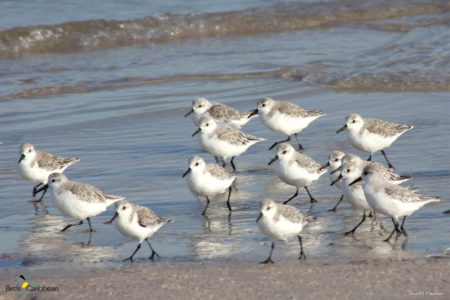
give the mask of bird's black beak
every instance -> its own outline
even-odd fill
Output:
[[[192,138],[193,137],[200,132],[201,132],[201,128],[199,128],[192,134]]]
[[[349,186],[350,186],[362,180],[362,177],[360,177],[354,180],[354,181],[349,184]]]
[[[183,116],[186,117],[192,114],[194,111],[192,108],[188,113]]]
[[[330,162],[326,163],[328,164],[323,165],[319,168],[319,172],[320,171],[326,168],[330,167]]]
[[[338,134],[342,131],[343,131],[347,129],[347,125],[345,124],[344,126],[339,129],[336,133]]]
[[[117,217],[118,217],[119,214],[116,212],[118,211],[116,211],[112,218],[110,218],[112,219],[106,222],[103,223],[105,224],[112,224],[113,220]]]
[[[48,188],[49,187],[48,184],[47,184],[43,186],[39,189],[35,191],[33,191],[33,197],[40,192],[45,190],[45,192]]]
[[[258,222],[262,217],[263,215],[261,211],[256,220],[256,223],[258,223]]]
[[[259,113],[258,109],[256,109],[252,111],[251,112],[248,117],[249,118],[250,118],[255,115]]]
[[[18,162],[19,163],[25,158],[25,154],[21,154],[20,158]]]
[[[275,155],[275,157],[271,159],[269,163],[267,164],[270,165],[274,162],[279,159],[278,155]]]
[[[331,182],[330,186],[332,186],[336,183],[343,178],[341,174],[335,179],[335,180]]]
[[[193,170],[190,168],[188,168],[184,174],[182,176],[183,178],[191,172]]]

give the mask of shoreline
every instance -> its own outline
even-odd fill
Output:
[[[431,297],[435,299],[447,299],[450,294],[450,259],[444,258],[417,259],[400,261],[383,260],[327,263],[316,261],[286,261],[269,265],[229,263],[172,263],[166,262],[125,264],[119,268],[69,271],[51,269],[26,275],[33,278],[35,286],[57,287],[57,291],[31,292],[32,299],[104,299],[114,297],[139,299],[262,299],[268,298],[283,299],[353,299],[357,298],[372,299],[423,299]],[[0,282],[13,284],[15,279],[10,277],[23,268],[11,268],[0,271]],[[1,288],[0,299],[23,299],[23,296],[13,291],[5,292],[5,286]]]

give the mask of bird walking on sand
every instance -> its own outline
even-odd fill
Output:
[[[346,119],[346,124],[337,131],[338,134],[342,131],[347,130],[347,137],[351,144],[360,151],[369,152],[369,156],[368,161],[372,160],[372,156],[375,152],[380,151],[388,164],[389,168],[394,168],[388,159],[384,150],[384,149],[388,147],[404,133],[414,127],[412,126],[392,123],[380,120],[368,118],[363,119],[361,116],[355,113],[350,113]]]
[[[53,173],[61,173],[70,166],[80,161],[80,158],[65,158],[46,152],[35,150],[33,144],[25,143],[20,146],[20,156],[17,169],[22,177],[30,181],[39,183],[33,188],[33,198],[37,193],[38,188],[47,183],[49,175]],[[37,203],[42,200],[46,192],[45,189]]]
[[[116,203],[116,211],[111,220],[104,224],[110,224],[115,220],[115,226],[123,235],[139,241],[137,248],[135,250],[130,257],[123,260],[124,261],[128,260],[133,261],[134,256],[140,248],[143,241],[145,240],[152,252],[149,259],[153,260],[155,256],[161,257],[152,247],[148,239],[165,224],[173,222],[171,220],[167,220],[162,218],[157,215],[149,208],[132,204],[125,200],[122,200]]]
[[[189,167],[183,175],[182,177],[186,177],[188,188],[197,196],[201,196],[206,197],[206,205],[201,215],[205,215],[207,209],[210,203],[210,199],[209,197],[221,194],[228,190],[227,205],[230,215],[232,210],[230,203],[230,198],[232,190],[232,184],[237,177],[221,166],[213,164],[207,164],[200,156],[192,156],[189,160]]]
[[[418,194],[418,192],[409,188],[390,183],[383,178],[381,168],[376,164],[370,164],[364,168],[361,176],[353,181],[350,185],[354,185],[361,180],[365,182],[363,187],[365,196],[369,205],[377,212],[390,217],[394,225],[394,229],[388,237],[384,241],[388,242],[395,232],[397,236],[402,234],[407,236],[406,230],[404,229],[404,225],[406,218],[426,204],[440,201],[440,199],[436,197],[425,196]],[[400,226],[399,222],[399,218],[404,217]]]
[[[255,111],[253,110],[242,112],[223,104],[219,103],[211,102],[207,99],[203,98],[198,98],[193,101],[192,105],[192,109],[184,116],[186,117],[192,114],[192,120],[195,126],[199,126],[200,120],[201,117],[208,116],[212,117],[216,122],[224,125],[233,127],[238,129],[249,122],[249,121],[254,118],[258,116],[256,115],[249,116]]]
[[[276,142],[268,149],[270,150],[279,144],[290,141],[291,135],[295,135],[299,147],[299,151],[303,151],[303,147],[299,141],[298,134],[312,122],[318,118],[325,115],[321,110],[306,110],[290,102],[278,101],[268,97],[263,97],[257,103],[258,107],[250,116],[257,114],[259,114],[262,122],[267,128],[274,132],[288,136],[286,140]]]
[[[227,158],[231,157],[230,163],[234,171],[236,171],[234,163],[234,158],[247,151],[249,147],[266,139],[256,137],[246,134],[235,128],[218,124],[210,116],[205,116],[200,119],[199,128],[191,135],[194,136],[199,133],[200,133],[198,140],[203,149],[216,157],[221,157],[224,161],[224,165]]]
[[[328,166],[320,164],[308,156],[295,151],[295,150],[290,144],[281,144],[278,148],[278,154],[267,164],[269,165],[278,160],[275,170],[280,179],[287,184],[295,186],[297,189],[294,195],[284,202],[285,205],[294,198],[298,196],[299,188],[304,187],[310,198],[310,203],[317,202],[317,201],[311,194],[308,187],[311,183],[319,179],[327,170]]]
[[[90,217],[96,216],[102,212],[106,211],[107,207],[116,202],[124,199],[124,197],[116,196],[104,193],[101,190],[94,186],[82,183],[71,181],[62,173],[52,173],[48,179],[48,183],[41,188],[37,192],[51,188],[53,192],[53,202],[60,212],[68,216],[76,219],[80,219],[79,223],[70,224],[64,227],[61,231],[62,232],[73,226],[82,225],[84,220],[88,221],[90,232],[93,231],[90,220]]]
[[[303,249],[302,240],[300,234],[305,226],[316,218],[304,215],[296,208],[292,206],[277,203],[269,199],[267,199],[263,201],[262,200],[260,213],[256,220],[258,226],[262,233],[268,236],[272,239],[271,247],[269,255],[267,259],[260,263],[274,263],[271,257],[275,244],[275,240],[283,240],[285,241],[290,238],[297,236],[300,247],[300,252],[299,259],[306,259]]]

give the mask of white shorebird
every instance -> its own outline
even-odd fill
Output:
[[[267,164],[269,165],[278,160],[275,170],[280,179],[287,184],[295,186],[297,189],[295,194],[283,203],[287,203],[297,196],[298,196],[299,188],[304,187],[310,198],[311,203],[318,201],[311,195],[307,187],[314,181],[318,180],[327,170],[328,166],[319,164],[316,161],[309,157],[296,151],[290,144],[281,144],[278,148],[278,154]]]
[[[303,250],[302,241],[300,234],[304,226],[316,218],[308,216],[308,218],[304,215],[296,208],[292,206],[277,203],[271,200],[267,199],[261,203],[261,208],[260,213],[256,220],[258,226],[262,233],[270,237],[272,241],[270,253],[267,259],[260,263],[273,263],[271,258],[274,247],[274,240],[283,240],[285,241],[290,238],[297,236],[300,244],[300,252],[299,259],[306,259],[306,257]]]
[[[414,127],[401,124],[396,124],[380,120],[368,118],[363,119],[361,116],[355,113],[352,113],[347,116],[345,125],[336,132],[339,133],[342,131],[347,130],[347,137],[351,144],[360,151],[369,152],[370,154],[368,160],[369,162],[371,159],[373,154],[378,151],[381,151],[387,162],[389,167],[393,168],[385,153],[384,149],[388,147],[404,133]]]
[[[80,158],[65,158],[47,152],[37,151],[32,144],[26,143],[21,145],[20,150],[20,156],[17,169],[22,177],[30,181],[39,183],[33,188],[33,198],[37,193],[37,189],[42,185],[47,183],[49,175],[56,172],[61,173],[70,166],[80,161]],[[45,190],[37,202],[42,200],[46,192]]]
[[[96,187],[91,185],[70,181],[63,173],[52,173],[48,179],[48,183],[41,188],[37,192],[51,188],[53,192],[53,204],[64,214],[73,218],[80,219],[80,223],[69,224],[60,231],[62,232],[73,226],[79,225],[83,224],[83,220],[87,220],[91,233],[93,230],[90,221],[90,217],[96,216],[102,212],[106,211],[107,207],[116,202],[124,199],[124,197],[111,195],[104,193]]]
[[[335,150],[335,151],[331,152],[329,156],[329,160],[327,164],[324,166],[330,167],[330,172],[329,177],[330,183],[332,183],[336,180],[339,175],[338,169],[339,170],[342,164],[342,158],[346,155],[343,152]],[[329,211],[336,212],[336,210],[339,205],[342,201],[344,197],[343,193],[341,196],[338,201],[336,205],[331,209],[327,210]],[[341,184],[339,181],[333,184],[340,190],[342,190]]]
[[[281,143],[290,141],[291,135],[295,135],[300,151],[304,150],[298,139],[298,134],[312,122],[325,114],[321,111],[317,110],[306,110],[290,102],[278,101],[268,97],[263,97],[258,102],[258,108],[249,116],[252,116],[259,113],[262,123],[269,129],[277,133],[287,135],[287,139],[275,143],[268,149],[271,150],[277,145]]]
[[[342,181],[341,188],[343,192],[344,197],[351,205],[357,212],[362,211],[363,215],[361,221],[351,230],[345,233],[345,235],[351,234],[353,235],[358,227],[363,224],[366,218],[366,213],[373,211],[366,199],[363,188],[364,182],[362,181],[356,183],[350,186],[349,184],[353,182],[356,179],[360,177],[362,171],[357,163],[353,162],[345,162],[340,169],[340,173],[336,179],[330,184],[333,185]]]
[[[394,229],[385,241],[388,242],[394,233],[407,235],[404,225],[406,218],[426,204],[433,202],[438,202],[441,200],[436,197],[425,196],[418,194],[416,190],[412,190],[408,187],[405,187],[393,184],[383,179],[382,170],[377,164],[370,164],[363,169],[362,176],[353,181],[350,185],[356,184],[359,180],[364,180],[365,182],[363,187],[365,196],[369,204],[375,211],[388,216],[392,219],[394,225]],[[399,224],[399,217],[404,217],[400,226]]]
[[[255,110],[251,110],[246,112],[242,112],[223,104],[211,102],[207,99],[203,98],[198,98],[193,101],[192,105],[192,109],[184,116],[186,117],[192,114],[192,120],[195,126],[199,126],[201,117],[208,116],[212,117],[216,122],[232,127],[239,128],[248,123],[252,118],[257,117],[257,115],[250,116]]]
[[[201,215],[205,215],[205,214],[210,202],[210,197],[222,194],[228,189],[227,206],[231,215],[231,211],[230,198],[232,190],[232,184],[236,178],[236,176],[230,173],[224,168],[218,165],[212,164],[207,164],[200,156],[193,156],[188,160],[189,167],[183,175],[182,178],[187,176],[187,184],[190,190],[197,196],[201,196],[206,197],[207,203]]]
[[[342,159],[342,164],[347,162],[356,164],[361,173],[364,168],[370,164],[374,164],[378,165],[380,173],[384,179],[394,184],[400,184],[407,181],[412,177],[399,175],[395,173],[395,169],[391,168],[387,168],[383,165],[377,162],[366,161],[355,155],[351,154],[346,154]],[[339,172],[337,172],[332,175],[339,175]]]
[[[149,258],[153,260],[155,255],[161,257],[152,247],[148,239],[165,224],[173,222],[171,220],[167,220],[162,218],[157,215],[149,208],[132,204],[125,200],[122,200],[116,203],[116,211],[111,220],[103,224],[110,224],[117,218],[115,222],[116,227],[123,235],[139,241],[139,243],[137,247],[130,257],[124,259],[124,261],[128,260],[132,261],[133,257],[140,248],[143,241],[145,240],[149,246],[152,252]]]
[[[205,116],[200,119],[199,129],[194,132],[192,136],[201,133],[198,140],[203,149],[216,157],[221,157],[225,162],[228,157],[231,157],[230,163],[234,171],[236,170],[233,160],[235,156],[239,156],[251,146],[266,139],[252,136],[244,133],[235,128],[218,124],[210,116]]]

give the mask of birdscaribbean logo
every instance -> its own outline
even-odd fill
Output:
[[[14,284],[12,285],[7,284],[6,287],[6,292],[16,292],[21,295],[27,295],[31,293],[32,292],[55,292],[59,291],[58,287],[51,286],[37,285],[34,282],[29,276],[21,275],[17,275]]]

